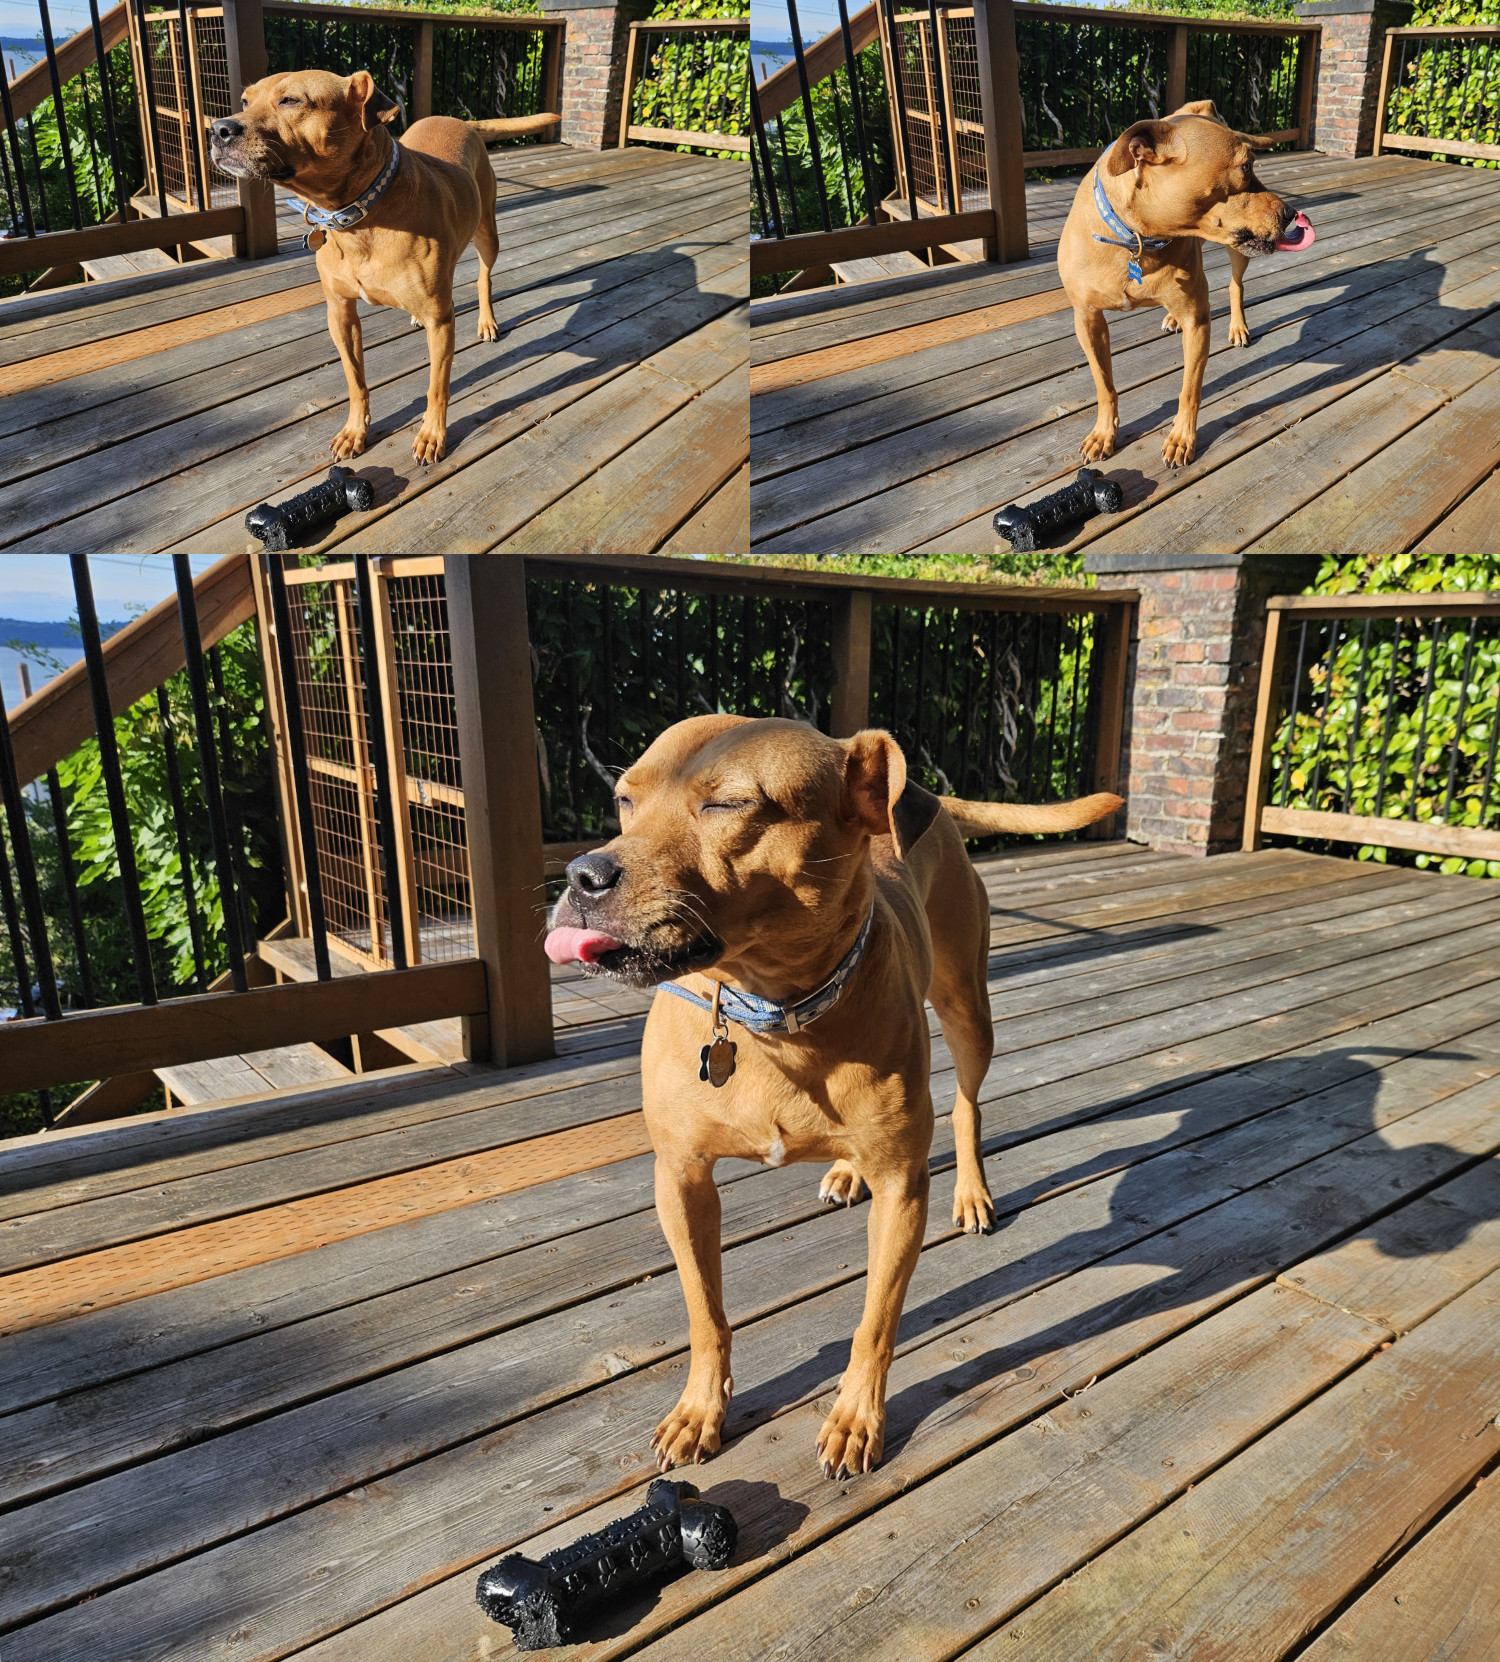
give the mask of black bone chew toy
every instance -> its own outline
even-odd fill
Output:
[[[578,1627],[604,1606],[622,1601],[659,1573],[684,1561],[695,1569],[723,1569],[734,1551],[738,1527],[727,1508],[700,1500],[693,1485],[659,1479],[650,1483],[645,1504],[633,1513],[534,1562],[518,1554],[507,1555],[482,1573],[477,1586],[477,1602],[489,1617],[511,1628],[516,1648],[525,1651],[571,1642]]]
[[[331,467],[325,481],[279,505],[261,504],[246,514],[246,528],[260,539],[267,551],[285,551],[291,547],[293,540],[325,521],[336,519],[346,512],[367,510],[374,505],[374,490],[371,484],[349,470],[336,465]]]
[[[996,512],[993,521],[995,531],[1008,539],[1016,551],[1035,551],[1042,541],[1063,528],[1099,513],[1115,513],[1123,506],[1123,492],[1120,486],[1094,470],[1085,467],[1080,469],[1074,482],[1045,497],[1025,506],[1012,505]]]

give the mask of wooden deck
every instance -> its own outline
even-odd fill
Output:
[[[607,1623],[576,1657],[993,1659],[1493,1662],[1500,1623],[1500,985],[1500,888],[1277,850],[1196,862],[1114,843],[1051,847],[981,862],[995,914],[992,989],[998,1052],[982,1095],[998,1233],[956,1237],[948,1223],[952,1135],[939,1118],[931,1220],[891,1379],[886,1463],[873,1476],[824,1482],[813,1449],[862,1301],[865,1216],[817,1205],[817,1169],[721,1166],[728,1306],[737,1330],[731,1443],[693,1478],[738,1514],[741,1546],[730,1569],[669,1581]],[[638,1504],[652,1429],[684,1378],[684,1305],[656,1223],[638,1093],[639,999],[560,983],[561,1058],[509,1073],[435,1072],[9,1144],[0,1159],[0,1652],[7,1662],[466,1661],[512,1654],[471,1598],[476,1569],[513,1545],[539,1553]],[[940,1114],[953,1090],[941,1041],[933,1079]]]
[[[1215,320],[1194,464],[1173,473],[1162,462],[1161,441],[1174,416],[1183,371],[1180,339],[1162,333],[1159,309],[1110,315],[1122,432],[1107,470],[1126,490],[1122,514],[1094,519],[1072,543],[1104,563],[1166,553],[1464,552],[1500,550],[1500,175],[1390,155],[1361,161],[1310,154],[1267,157],[1257,168],[1266,182],[1308,212],[1319,234],[1311,252],[1253,261],[1245,288],[1251,347],[1227,346],[1227,255],[1208,251]],[[1034,258],[1019,266],[954,265],[919,275],[759,301],[752,304],[752,546],[761,553],[988,553],[1009,548],[991,528],[996,508],[1053,490],[1079,466],[1078,445],[1095,420],[1093,386],[1057,276],[1053,250],[1077,181],[1028,186]]]
[[[410,441],[426,407],[427,341],[403,313],[361,307],[373,420],[370,448],[354,465],[377,489],[375,509],[342,519],[315,548],[345,553],[554,552],[557,547],[613,552],[732,552],[744,546],[748,507],[745,356],[747,168],[643,148],[594,153],[542,146],[491,152],[499,184],[500,255],[491,287],[503,338],[494,345],[476,340],[475,255],[469,250],[455,277],[458,333],[446,460],[424,471],[413,463]],[[0,437],[7,463],[0,493],[0,548],[17,551],[239,553],[255,545],[242,524],[247,509],[322,479],[347,406],[345,387],[311,256],[298,250],[263,262],[218,261],[0,303]]]

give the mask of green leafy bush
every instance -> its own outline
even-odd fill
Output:
[[[1332,625],[1310,625],[1295,717],[1285,712],[1272,750],[1272,779],[1279,806],[1496,829],[1500,824],[1500,790],[1491,789],[1500,702],[1500,630],[1493,619],[1455,618],[1398,631],[1390,621],[1345,622],[1335,638]],[[1313,593],[1394,592],[1425,593],[1500,589],[1500,556],[1438,557],[1402,554],[1373,559],[1325,557]],[[1500,862],[1421,853],[1407,855],[1369,844],[1358,849],[1358,859],[1409,863],[1474,876],[1500,876]]]

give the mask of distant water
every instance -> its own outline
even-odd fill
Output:
[[[51,677],[51,670],[27,654],[19,654],[8,646],[0,645],[0,691],[7,709],[12,708],[22,700],[19,665],[24,657],[29,664],[32,689],[37,692]],[[49,647],[49,651],[68,668],[83,657],[81,646],[71,647]]]
[[[7,73],[7,79],[12,82],[35,64],[45,61],[45,54],[40,51],[31,51],[12,45],[7,41],[2,49]]]

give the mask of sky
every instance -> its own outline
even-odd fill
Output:
[[[40,33],[40,10],[35,0],[0,0],[0,36],[28,39]],[[59,43],[91,25],[87,0],[48,0],[48,8],[55,42]],[[113,0],[98,0],[101,16]]]
[[[39,621],[65,621],[75,611],[70,560],[65,556],[0,555],[0,617]],[[90,557],[90,572],[98,615],[104,620],[123,619],[176,593],[171,556],[94,555]],[[213,563],[212,556],[191,557],[195,575]]]

